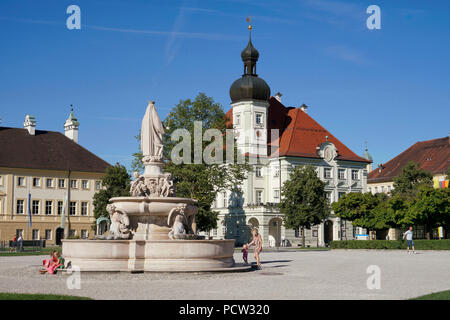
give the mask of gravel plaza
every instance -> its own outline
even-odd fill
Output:
[[[416,254],[408,255],[404,250],[364,250],[292,251],[262,252],[262,270],[236,273],[142,273],[138,274],[122,273],[81,273],[81,289],[68,289],[66,283],[69,275],[60,273],[56,275],[40,275],[38,270],[46,256],[30,256],[0,257],[0,292],[62,294],[84,296],[99,299],[200,299],[208,300],[219,299],[231,300],[236,299],[274,299],[278,300],[289,299],[407,299],[431,293],[450,289],[450,273],[448,269],[450,262],[450,251],[420,251]],[[368,289],[368,279],[373,273],[368,273],[368,266],[378,266],[380,273],[380,289]],[[241,253],[235,253],[236,262],[242,262]],[[249,253],[249,258],[253,263],[253,256]]]

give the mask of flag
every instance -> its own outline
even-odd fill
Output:
[[[31,207],[31,193],[29,193],[28,198],[28,207],[29,223],[30,228],[32,225]]]
[[[63,209],[61,219],[61,228],[64,229],[65,229],[65,216],[66,210],[67,198],[68,198],[66,193],[63,201]]]

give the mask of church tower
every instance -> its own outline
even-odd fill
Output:
[[[75,142],[76,143],[78,143],[78,133],[79,123],[73,112],[73,108],[71,105],[71,112],[68,118],[65,122],[64,126],[65,132],[65,136],[69,138]]]
[[[246,48],[242,51],[241,56],[243,63],[243,75],[232,84],[230,88],[230,94],[233,117],[233,124],[237,138],[237,146],[243,154],[258,155],[267,156],[267,124],[270,93],[270,89],[266,82],[256,74],[256,64],[259,57],[259,53],[253,46],[251,39],[251,25],[249,25],[249,41]]]

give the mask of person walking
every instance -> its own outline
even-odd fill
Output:
[[[260,234],[259,233],[257,228],[254,228],[252,231],[253,238],[252,241],[248,246],[249,247],[253,245],[254,247],[254,257],[257,263],[257,267],[260,271],[261,269],[260,256],[259,257],[261,250],[262,252],[262,238]]]
[[[408,230],[403,234],[403,238],[407,240],[407,253],[410,254],[410,247],[411,247],[414,254],[416,254],[414,246],[413,235],[413,228],[414,227],[410,226],[409,230]]]
[[[22,233],[19,233],[19,236],[17,240],[17,244],[19,248],[19,252],[22,252],[23,250],[23,240]]]
[[[17,238],[16,234],[13,238],[11,248],[10,246],[10,251],[11,253],[14,249],[15,252],[17,252]]]
[[[282,235],[281,240],[281,245],[282,247],[286,247],[286,240],[284,235]]]

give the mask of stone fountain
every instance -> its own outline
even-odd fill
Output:
[[[147,271],[170,272],[217,271],[230,271],[247,270],[249,266],[236,266],[233,258],[234,248],[234,240],[204,240],[196,235],[195,216],[199,210],[195,199],[175,197],[175,190],[171,174],[163,172],[163,139],[164,129],[153,102],[149,102],[142,122],[141,133],[141,147],[145,169],[143,174],[135,173],[130,190],[130,197],[119,197],[111,198],[107,210],[110,216],[110,229],[107,235],[88,240],[63,240],[62,249],[66,260],[71,261],[72,266],[78,266],[81,271],[128,271],[132,272]]]

